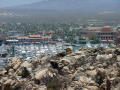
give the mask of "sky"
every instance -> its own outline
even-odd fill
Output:
[[[41,1],[43,0],[0,0],[0,7],[6,7],[13,6],[17,5],[28,4]]]

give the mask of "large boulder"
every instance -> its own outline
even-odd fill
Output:
[[[15,57],[11,60],[13,61],[9,61],[11,62],[7,65],[9,66],[16,70],[17,69],[19,68],[23,61],[24,60],[18,57]]]
[[[20,76],[23,78],[28,78],[26,77],[30,76],[30,74],[26,67],[20,67],[15,73],[15,75]]]
[[[36,71],[35,74],[35,80],[38,84],[42,82],[42,83],[46,83],[50,81],[48,80],[51,80],[51,77],[53,79],[56,75],[57,74],[53,72],[53,74],[48,68],[44,68],[46,69]]]
[[[33,72],[32,71],[33,66],[30,62],[26,61],[22,63],[20,67],[25,67],[29,72]]]
[[[22,67],[31,68],[32,66],[32,64],[30,62],[26,61],[22,63],[21,66]]]
[[[97,71],[97,73],[95,77],[96,84],[97,83],[100,85],[103,83],[105,78],[106,78],[106,70],[102,68],[99,68]]]
[[[35,73],[35,79],[40,80],[46,76],[48,72],[48,69],[43,69],[45,70],[40,70]]]

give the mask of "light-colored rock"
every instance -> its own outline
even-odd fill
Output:
[[[77,73],[79,73],[84,71],[85,69],[81,67],[77,68],[76,74]]]
[[[6,80],[4,84],[10,84],[14,81],[12,79],[8,79],[7,82]]]
[[[18,64],[14,65],[13,69],[17,70],[20,66],[22,64],[20,63],[16,63]]]
[[[94,77],[97,73],[97,71],[95,70],[91,70],[93,71],[87,71],[86,74],[92,77]]]
[[[98,64],[97,67],[99,68],[103,68],[103,64]]]
[[[84,90],[88,90],[90,89],[84,88],[81,89]]]
[[[96,56],[96,60],[108,60],[112,59],[113,55],[111,54],[107,55],[98,55]]]
[[[0,75],[4,76],[6,72],[7,73],[8,72],[4,69],[0,71]]]
[[[49,71],[47,70],[49,69],[43,69],[45,70],[40,70],[35,73],[35,79],[39,80],[46,76]]]
[[[96,67],[93,66],[90,66],[89,69],[92,70]]]
[[[78,55],[85,55],[85,52],[84,54],[85,51],[76,51],[75,54]]]
[[[14,70],[13,69],[9,69],[9,75],[13,75],[14,74]]]
[[[69,86],[67,89],[68,90],[73,90],[75,89]]]
[[[63,66],[62,72],[65,74],[70,74],[71,73],[68,67],[66,65],[64,68]]]
[[[40,86],[38,90],[47,90],[47,88],[44,84],[43,86]]]
[[[99,90],[97,86],[87,86],[85,87],[89,90]]]
[[[16,69],[14,70],[18,69],[23,61],[22,59],[18,57],[14,57],[10,63],[7,65],[14,68],[12,69]]]
[[[80,76],[80,77],[79,81],[83,83],[90,83],[92,81],[91,78],[86,77],[84,76]]]
[[[117,61],[119,61],[120,63],[120,55],[117,56]]]
[[[79,55],[75,55],[77,56],[72,56],[77,60],[78,60],[82,57]]]
[[[65,65],[69,65],[71,63],[69,59],[64,59],[66,58],[62,59],[61,58],[60,62]]]
[[[32,66],[32,64],[30,62],[26,61],[22,63],[21,66],[22,67],[31,68]]]
[[[18,63],[22,63],[24,61],[22,59],[18,57],[14,57],[10,63],[8,64],[11,66],[13,66],[17,64]]]

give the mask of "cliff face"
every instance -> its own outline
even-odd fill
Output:
[[[85,49],[81,49],[78,51],[74,52],[73,53],[71,48],[67,48],[66,52],[62,52],[54,56],[41,56],[29,61],[22,60],[22,59],[17,57],[12,59],[8,66],[0,71],[0,89],[3,90],[120,90],[120,48],[106,48],[108,49],[100,48]]]

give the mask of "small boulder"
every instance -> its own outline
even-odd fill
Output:
[[[7,65],[9,66],[16,70],[18,69],[23,61],[22,59],[18,57],[14,57],[10,63]]]
[[[26,67],[22,67],[20,68],[16,71],[15,75],[22,76],[22,78],[25,78],[29,76],[30,74]]]
[[[66,74],[70,74],[71,73],[68,67],[66,66],[64,67],[63,67],[61,71],[63,75],[64,74],[65,75]]]
[[[66,48],[66,53],[72,53],[73,49],[73,48],[74,47],[70,46]]]
[[[114,54],[119,55],[120,55],[120,49],[118,48],[114,50]]]

